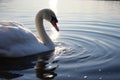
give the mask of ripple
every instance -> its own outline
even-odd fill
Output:
[[[57,46],[55,53],[58,58],[60,61],[61,67],[63,70],[61,70],[61,75],[62,73],[63,75],[62,71],[66,70],[67,73],[67,70],[70,75],[69,69],[71,72],[79,74],[83,73],[87,73],[87,75],[85,75],[84,74],[82,79],[86,76],[87,76],[88,79],[90,75],[91,77],[91,72],[93,72],[92,74],[93,76],[96,72],[96,75],[98,75],[97,79],[102,79],[104,78],[102,74],[102,76],[99,76],[102,71],[106,70],[106,72],[104,73],[110,72],[114,72],[113,70],[109,70],[109,67],[113,65],[114,65],[113,69],[115,70],[114,67],[117,67],[118,63],[116,66],[115,61],[120,57],[119,52],[120,45],[117,44],[120,44],[120,36],[119,26],[112,23],[102,22],[97,22],[99,23],[98,25],[95,21],[93,25],[93,22],[83,26],[83,22],[82,24],[78,22],[79,24],[77,25],[73,22],[69,22],[65,24],[67,25],[69,23],[73,24],[72,25],[68,27],[63,29],[60,34],[59,40],[56,44],[56,48]],[[81,69],[79,70],[75,70],[76,68]],[[88,23],[88,22],[84,22],[84,24]],[[74,77],[77,75],[73,75]],[[74,25],[74,29],[73,27]],[[106,76],[108,76],[107,74]]]

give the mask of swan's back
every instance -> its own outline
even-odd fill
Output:
[[[33,34],[26,28],[22,25],[14,22],[2,22],[4,23],[0,22],[0,47],[8,45],[9,47],[11,44],[15,44],[27,42],[27,40],[36,40],[35,36],[33,36]],[[1,42],[5,41],[4,42],[4,43]],[[3,44],[5,45],[2,45]]]
[[[0,22],[0,55],[2,55],[10,57],[18,57],[22,56],[31,55],[31,54],[41,52],[47,49],[46,47],[39,42],[35,35],[24,26],[18,23],[14,22]]]

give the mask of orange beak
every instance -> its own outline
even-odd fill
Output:
[[[52,21],[51,22],[51,23],[58,32],[59,30],[59,29],[56,23],[58,23],[54,20]]]

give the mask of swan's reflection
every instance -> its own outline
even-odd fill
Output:
[[[46,79],[48,80],[53,78],[58,75],[54,72],[55,70],[58,66],[56,63],[57,63],[57,61],[51,60],[51,59],[54,54],[52,55],[53,52],[46,52],[48,53],[43,53],[43,55],[37,55],[19,58],[1,58],[0,56],[0,79],[6,79],[4,80],[9,79],[7,80],[12,79],[24,76],[25,74],[23,70],[32,69],[33,69],[34,72],[34,65],[35,67],[37,77],[44,80]],[[20,72],[22,69],[23,73]],[[55,64],[57,65],[54,65]]]
[[[47,79],[47,80],[52,79],[56,76],[58,75],[56,74],[55,71],[58,66],[56,63],[58,61],[49,61],[49,59],[41,58],[39,58],[35,67],[36,72],[36,76],[39,78],[44,80]]]
[[[26,57],[12,58],[8,58],[0,57],[0,79],[4,79],[2,80],[6,79],[4,80],[9,79],[7,80],[12,79],[24,76],[24,73],[20,73],[19,71],[24,70],[31,68],[33,68],[35,64],[35,63],[32,62],[37,60],[37,58],[36,60],[37,56],[28,56]]]

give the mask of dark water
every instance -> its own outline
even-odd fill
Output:
[[[20,80],[51,80],[49,79],[58,80],[120,80],[120,1],[91,1],[83,0],[85,1],[79,0],[36,0],[32,1],[26,0],[0,0],[0,20],[11,20],[20,22],[26,25],[35,33],[36,33],[34,26],[34,16],[39,9],[46,8],[52,8],[56,13],[58,17],[60,30],[59,34],[55,35],[53,35],[57,37],[54,41],[56,45],[56,50],[53,52],[49,52],[38,55],[31,56],[20,58],[7,58],[0,59],[0,79],[7,80],[5,79]],[[52,33],[49,27],[46,27],[48,33]],[[50,26],[50,24],[46,22],[45,24],[46,26]]]

